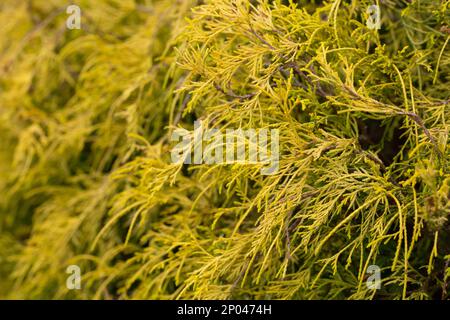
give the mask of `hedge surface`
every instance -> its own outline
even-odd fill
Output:
[[[450,91],[450,2],[439,0],[330,1],[232,0],[77,0],[82,12],[82,30],[67,30],[66,0],[1,0],[0,11],[0,298],[132,299],[449,299],[450,255],[450,169],[449,165]],[[221,164],[182,165],[171,162],[171,134],[177,127],[191,130],[198,119],[209,128],[278,129],[280,133],[280,164],[276,175],[260,175],[261,165]],[[69,265],[78,265],[82,271],[82,290],[69,290],[66,285]],[[367,28],[367,8],[376,2],[381,8],[381,30]],[[373,291],[366,284],[370,265],[381,268],[382,288]]]

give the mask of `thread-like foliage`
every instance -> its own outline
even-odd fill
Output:
[[[67,30],[66,0],[2,0],[0,10],[0,298],[141,299],[448,299],[450,268],[450,169],[449,165],[450,91],[450,2],[446,0],[381,1],[181,0],[81,0],[76,3],[82,10],[82,30]],[[172,164],[170,135],[177,126],[191,130],[197,119],[208,129],[279,129],[280,155],[279,169],[274,175],[260,175],[261,164]],[[82,271],[82,290],[68,290],[66,283],[68,265],[79,265]],[[367,28],[368,6],[381,5],[381,30]],[[369,265],[381,267],[381,288],[375,291],[366,286]]]

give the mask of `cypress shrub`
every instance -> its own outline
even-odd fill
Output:
[[[3,0],[0,4],[0,298],[49,299],[448,299],[450,268],[450,171],[449,165],[450,89],[450,1],[429,0],[282,1],[256,0],[120,0],[76,1],[81,10],[81,30],[67,30],[66,0]],[[205,128],[279,130],[279,169],[271,175],[262,175],[260,163],[173,163],[171,135],[181,128],[191,131],[199,120]],[[70,265],[80,266],[81,290],[71,290],[66,284]],[[372,18],[367,10],[372,4],[380,5],[381,29],[370,28],[366,22]],[[381,271],[381,286],[376,291],[365,284],[374,265]]]

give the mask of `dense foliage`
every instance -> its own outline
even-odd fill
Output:
[[[0,11],[0,298],[134,299],[231,299],[448,299],[450,247],[450,170],[449,164],[450,94],[450,2],[441,0],[270,1],[226,0],[77,0],[82,12],[82,30],[67,30],[66,0],[1,0]],[[280,170],[274,175],[261,176],[259,164],[172,164],[170,135],[177,126],[191,130],[198,119],[211,128],[263,128],[280,130]],[[68,265],[79,265],[82,271],[82,290],[69,290],[66,286]],[[367,28],[367,8],[374,3],[381,6],[381,30]],[[381,267],[381,290],[369,289],[365,284],[369,265]]]

